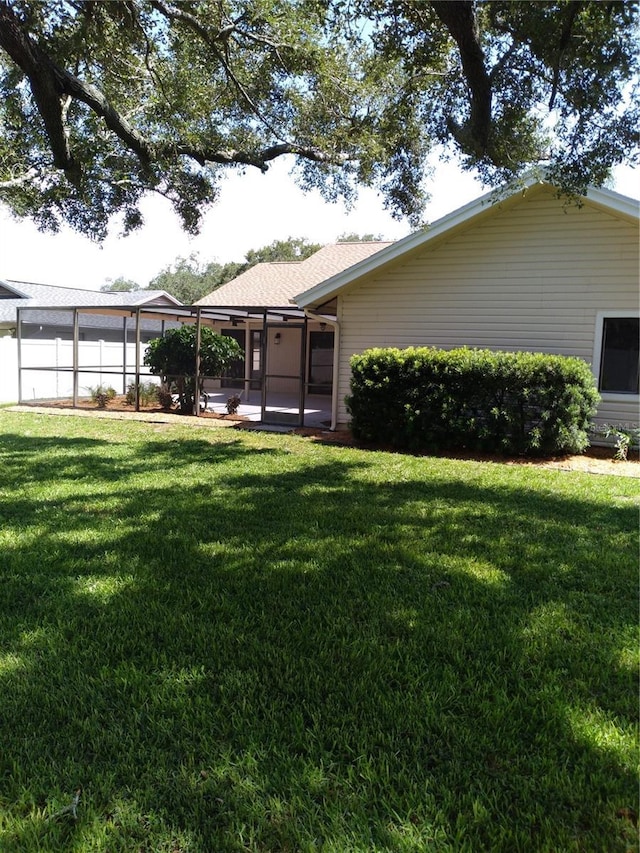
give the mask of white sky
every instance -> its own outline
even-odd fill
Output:
[[[133,280],[143,287],[156,275],[180,257],[196,254],[202,262],[241,261],[247,251],[292,237],[319,243],[330,243],[343,233],[375,233],[392,240],[406,236],[411,230],[407,222],[397,222],[384,210],[382,201],[375,192],[363,190],[354,209],[347,212],[342,204],[328,204],[315,192],[304,194],[288,175],[288,164],[278,160],[265,176],[255,170],[242,175],[230,174],[223,184],[219,201],[205,216],[201,234],[194,239],[185,234],[167,202],[157,198],[146,200],[143,207],[146,225],[125,239],[115,231],[101,246],[69,229],[54,235],[40,233],[29,220],[14,220],[0,204],[0,278],[19,280],[98,290],[107,280],[122,277]],[[426,221],[431,222],[467,203],[486,191],[472,175],[465,173],[453,162],[439,164],[430,187],[432,199],[425,212]],[[640,194],[639,172],[624,168],[617,171],[614,189],[636,199]]]

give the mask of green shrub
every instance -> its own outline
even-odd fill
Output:
[[[582,452],[587,446],[589,421],[595,411],[599,398],[590,368],[583,360],[572,357],[522,352],[511,353],[463,348],[447,351],[430,348],[402,349],[371,349],[352,358],[351,395],[345,399],[352,418],[351,427],[356,438],[414,450],[465,449],[514,455],[538,455]]]
[[[167,330],[162,337],[150,340],[144,358],[144,364],[149,367],[152,374],[162,377],[162,383],[177,394],[181,413],[192,414],[195,407],[195,401],[203,393],[204,377],[219,377],[233,361],[244,358],[244,353],[236,340],[230,337],[215,333],[210,327],[203,326],[200,331],[200,366],[199,387],[196,388],[195,373],[197,329],[192,325],[184,325],[179,328]]]
[[[113,387],[100,384],[98,385],[87,389],[93,402],[96,403],[99,408],[106,408],[108,402],[114,399],[116,395],[116,391]]]
[[[159,387],[157,394],[159,404],[163,410],[167,411],[173,408],[174,402],[173,396],[170,387],[163,383]]]
[[[138,390],[139,401],[141,405],[149,405],[154,402],[158,401],[158,385],[152,382],[139,383]],[[125,397],[128,405],[135,405],[136,399],[136,384],[133,382],[128,385]]]

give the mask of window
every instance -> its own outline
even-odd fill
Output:
[[[639,394],[639,358],[640,318],[636,317],[604,317],[602,323],[602,333],[599,384],[600,391],[610,393]]]
[[[309,331],[308,359],[308,394],[331,394],[332,389],[334,342],[334,331]]]

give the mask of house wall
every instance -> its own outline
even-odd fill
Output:
[[[271,377],[269,383],[269,392],[283,394],[299,394],[299,383],[298,376],[300,365],[301,324],[291,321],[283,324],[268,324],[267,357],[269,373]],[[326,329],[326,325],[318,322],[308,322],[307,329],[306,350],[309,351],[309,336],[312,331],[321,331]],[[223,333],[234,328],[246,328],[244,324],[235,327],[229,326],[228,322],[215,322],[210,325],[217,333]],[[220,382],[216,380],[206,380],[205,390],[216,390],[220,388]],[[263,330],[263,323],[254,321],[249,324],[249,330]],[[330,371],[332,363],[332,354],[327,356]],[[279,343],[275,343],[275,335],[280,334]],[[261,369],[264,373],[264,364]]]
[[[267,330],[267,368],[269,376],[267,394],[274,393],[298,394],[300,390],[300,366],[302,335],[302,326],[290,323],[276,326],[268,325]],[[279,334],[279,343],[276,345],[276,338]]]
[[[525,196],[517,205],[501,209],[472,226],[377,277],[370,278],[340,297],[338,314],[341,326],[338,422],[349,421],[343,399],[349,392],[350,356],[372,347],[426,345],[448,348],[464,345],[509,351],[524,350],[578,356],[593,363],[598,312],[638,311],[638,232],[631,224],[587,204],[580,208],[555,199],[549,190]],[[638,396],[604,398],[597,415],[600,422],[625,423],[638,421]]]

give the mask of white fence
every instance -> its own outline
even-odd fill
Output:
[[[73,397],[73,342],[57,338],[53,340],[23,340],[21,346],[22,376],[22,397],[25,402],[41,399],[68,398]],[[78,342],[78,366],[80,371],[78,381],[78,393],[80,397],[89,396],[89,389],[101,385],[113,387],[118,393],[124,393],[128,384],[135,380],[135,344],[131,343],[126,344],[119,342],[107,342],[101,340]],[[17,402],[19,398],[18,371],[18,340],[8,337],[0,337],[0,403]],[[141,345],[141,362],[146,350],[146,345]],[[123,377],[124,358],[126,357],[126,372]],[[147,368],[141,368],[146,374]]]
[[[0,403],[13,402],[17,402],[18,398],[17,343],[16,339],[6,336],[0,337]]]

